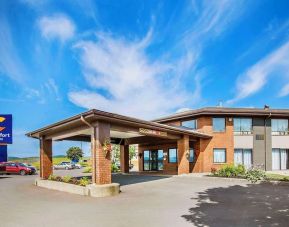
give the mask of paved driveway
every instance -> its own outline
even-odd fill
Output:
[[[6,178],[0,176],[0,226],[79,226],[125,226],[205,226],[288,226],[289,220],[289,185],[277,185],[266,184],[252,185],[242,180],[232,180],[217,178],[193,177],[175,177],[159,178],[148,176],[113,176],[122,180],[121,195],[107,198],[98,198],[86,197],[35,187],[32,183],[35,176],[14,176]]]

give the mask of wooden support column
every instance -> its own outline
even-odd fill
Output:
[[[187,135],[182,135],[184,136],[180,139],[179,139],[177,143],[178,147],[178,155],[177,153],[178,161],[178,175],[183,174],[188,174],[189,172],[189,156],[188,158],[189,150],[189,136]]]
[[[40,141],[40,177],[44,179],[46,179],[51,175],[53,171],[52,170],[52,140],[50,139],[41,138]]]
[[[129,145],[120,145],[120,162],[121,172],[124,173],[129,173]]]
[[[92,129],[91,140],[92,162],[92,183],[95,184],[110,184],[111,182],[111,163],[110,152],[105,152],[102,147],[105,141],[110,139],[110,124],[102,122],[98,122]]]

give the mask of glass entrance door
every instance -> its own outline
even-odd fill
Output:
[[[145,150],[144,153],[144,170],[147,171],[156,171],[163,170],[163,150]]]
[[[152,152],[151,150],[151,161],[150,159],[151,163],[151,170],[153,171],[157,171],[158,169],[158,152],[157,150],[153,150]]]

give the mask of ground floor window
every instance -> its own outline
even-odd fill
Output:
[[[194,149],[190,148],[189,153],[189,162],[194,162],[195,160],[195,154]]]
[[[219,149],[213,149],[213,162],[216,163],[225,163],[226,161],[226,149],[222,149],[218,148]]]
[[[252,149],[235,149],[234,152],[234,161],[235,165],[240,165],[238,164],[244,165],[247,169],[252,167]]]
[[[143,163],[145,172],[146,171],[154,171],[163,170],[163,150],[145,150],[143,156],[144,163]]]
[[[288,158],[289,158],[288,150],[284,149],[278,149],[274,148],[276,149],[272,149],[272,170],[282,170],[289,169],[289,162]]]
[[[169,163],[177,163],[177,149],[173,148],[171,149],[169,149],[169,161],[168,159]]]

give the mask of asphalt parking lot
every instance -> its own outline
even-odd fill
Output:
[[[34,186],[33,181],[38,176],[0,176],[0,226],[104,226],[220,226],[288,226],[289,218],[289,184],[275,185],[267,183],[252,185],[243,180],[232,180],[216,178],[188,176],[178,177],[169,177],[134,175],[113,175],[113,182],[121,182],[121,194],[115,197],[103,198],[97,198],[87,197],[50,190]],[[58,175],[81,175],[81,171],[73,170],[69,172],[59,170]]]

